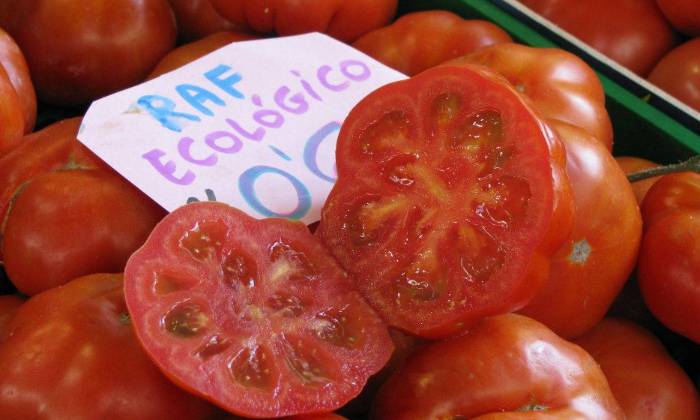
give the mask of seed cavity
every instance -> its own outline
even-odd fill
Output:
[[[228,369],[235,381],[247,388],[254,388],[266,390],[272,388],[276,380],[275,378],[276,374],[274,365],[268,349],[260,345],[255,345],[257,346],[244,348],[235,355],[228,364]]]
[[[359,325],[362,321],[354,318],[349,306],[347,305],[341,308],[330,308],[320,312],[315,317],[313,323],[313,327],[318,338],[337,346],[349,348],[356,347],[359,343],[359,338],[361,337],[363,330]]]
[[[329,376],[323,367],[318,354],[319,350],[314,346],[307,345],[300,339],[293,337],[286,337],[282,336],[281,342],[284,354],[284,359],[288,368],[291,370],[300,381],[306,385],[319,386],[330,382]]]
[[[222,247],[226,237],[226,233],[227,229],[225,223],[218,221],[206,221],[204,222],[195,224],[193,228],[187,231],[179,240],[179,246],[187,251],[196,261],[205,262],[214,260],[220,255]]]
[[[299,297],[290,294],[282,293],[275,293],[267,299],[266,306],[275,314],[283,317],[296,318],[304,313],[305,305]]]
[[[206,313],[202,305],[190,301],[186,301],[178,304],[168,311],[162,320],[162,324],[169,333],[175,336],[186,338],[198,336],[205,332],[210,322],[210,318]]]
[[[240,252],[232,251],[225,257],[222,267],[223,281],[230,287],[235,289],[241,285],[248,288],[255,287],[257,276],[257,265],[253,259]]]
[[[313,280],[318,273],[313,265],[305,254],[297,250],[289,244],[282,240],[278,240],[269,246],[269,255],[272,262],[274,271],[271,277],[278,277],[287,276],[291,279],[296,279],[300,277],[309,280]]]
[[[191,279],[185,279],[181,276],[163,272],[157,272],[154,274],[153,289],[157,295],[166,295],[175,292],[189,289],[193,283]]]
[[[456,248],[460,255],[459,262],[462,276],[465,281],[477,284],[483,284],[487,283],[491,276],[505,265],[505,252],[500,246],[498,241],[485,230],[481,228],[475,228],[469,225],[464,224],[460,224],[456,229],[454,240]]]
[[[411,148],[409,144],[409,129],[410,123],[407,116],[402,111],[391,111],[370,125],[362,134],[359,142],[362,154],[372,155],[381,151],[386,151],[390,149],[409,152]]]
[[[212,357],[216,355],[220,354],[226,350],[230,347],[230,342],[225,338],[219,335],[213,335],[204,341],[195,351],[195,355],[203,360],[207,360]]]
[[[443,93],[435,98],[432,103],[431,112],[433,119],[437,124],[439,126],[443,126],[449,124],[455,117],[462,107],[462,98],[460,95],[453,93]]]

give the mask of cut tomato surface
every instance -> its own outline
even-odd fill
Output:
[[[484,316],[511,311],[527,304],[546,276],[548,258],[570,227],[572,217],[570,188],[563,169],[565,163],[560,143],[506,81],[485,68],[467,65],[432,68],[411,79],[384,86],[365,98],[351,111],[340,132],[337,149],[338,180],[325,204],[317,233],[339,262],[356,277],[360,291],[389,324],[414,334],[431,338],[447,336],[469,326]]]
[[[385,324],[354,288],[353,282],[303,224],[280,219],[256,220],[235,209],[221,203],[196,203],[180,208],[169,215],[156,227],[144,246],[130,258],[125,273],[125,294],[137,335],[148,353],[165,374],[181,386],[236,414],[253,417],[274,417],[330,411],[342,406],[359,393],[368,379],[388,361],[393,346]]]

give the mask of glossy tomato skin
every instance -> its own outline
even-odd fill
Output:
[[[564,50],[552,48],[538,48],[512,43],[503,43],[484,48],[456,61],[473,63],[487,66],[501,74],[521,93],[530,99],[534,107],[544,118],[558,120],[583,128],[600,141],[611,151],[613,140],[612,123],[605,107],[605,92],[594,70],[578,57]]]
[[[24,134],[32,132],[35,124],[37,111],[36,95],[25,58],[23,54],[13,39],[0,27],[0,64],[4,69],[17,94],[24,117]]]
[[[9,332],[8,327],[10,322],[19,308],[26,300],[16,295],[0,295],[0,346],[5,341]]]
[[[520,315],[507,314],[484,319],[465,335],[427,345],[409,357],[405,364],[383,385],[375,401],[373,415],[376,420],[441,419],[455,418],[484,419],[503,419],[528,417],[523,411],[541,411],[544,418],[623,419],[624,415],[612,394],[603,373],[590,355],[579,347],[560,338],[540,323]]]
[[[639,257],[638,270],[638,280],[644,300],[652,313],[668,328],[700,344],[700,255],[697,251],[700,245],[700,175],[693,173],[679,173],[665,176],[654,184],[647,194],[642,204],[642,214],[644,218],[645,230]]]
[[[152,359],[174,382],[235,414],[262,418],[323,413],[339,408],[359,393],[369,377],[380,369],[389,359],[393,346],[385,324],[354,289],[352,281],[302,223],[279,219],[257,220],[223,203],[193,203],[175,210],[156,226],[146,242],[128,261],[125,273],[125,296],[139,339]]]
[[[22,293],[32,295],[65,283],[78,276],[100,272],[121,272],[130,254],[143,243],[153,227],[165,214],[164,210],[118,175],[102,170],[73,170],[47,173],[34,178],[18,193],[6,218],[2,246],[6,272],[13,283]]]
[[[4,68],[0,65],[0,96],[2,100],[0,103],[0,157],[6,154],[18,145],[22,139],[24,127],[24,116],[22,112],[20,100]]]
[[[579,128],[551,120],[550,125],[559,135],[565,146],[567,155],[567,171],[572,187],[575,206],[575,218],[573,230],[559,250],[552,256],[548,280],[538,294],[520,313],[538,320],[564,338],[575,337],[590,329],[601,320],[632,272],[635,265],[642,231],[642,221],[634,194],[624,174],[606,148],[593,137]]]
[[[218,32],[235,30],[238,28],[234,24],[222,17],[212,6],[210,0],[168,0],[169,3],[175,15],[177,25],[178,39],[183,42],[189,42],[203,38]]]
[[[157,418],[180,419],[204,419],[216,412],[212,406],[186,393],[168,381],[148,358],[136,339],[124,301],[122,276],[118,274],[96,274],[75,280],[62,287],[53,289],[29,299],[20,309],[9,324],[10,335],[5,343],[0,346],[0,368],[4,374],[0,377],[0,417],[8,419],[68,419],[123,418],[148,420]]]
[[[167,0],[71,0],[58,2],[51,0],[33,0],[19,2],[4,0],[0,4],[0,23],[14,38],[25,54],[39,99],[44,102],[56,105],[76,105],[85,103],[142,81],[158,60],[174,46],[176,34],[175,21]]]
[[[678,364],[672,359],[663,346],[652,334],[631,322],[610,318],[602,321],[574,342],[589,352],[600,366],[607,379],[613,394],[629,420],[692,420],[700,418],[700,398],[691,380]]]
[[[434,10],[411,13],[403,16],[390,25],[375,30],[364,35],[353,43],[354,47],[366,53],[381,62],[407,75],[411,76],[448,60],[456,58],[488,45],[512,41],[508,33],[493,23],[482,20],[467,20],[449,11]]]
[[[265,34],[274,33],[283,36],[316,31],[325,33],[342,41],[351,42],[370,31],[388,24],[395,16],[398,0],[357,0],[353,1],[337,0],[325,0],[321,2],[314,0],[210,0],[215,9],[224,17],[243,29],[248,29]]]
[[[700,112],[700,70],[700,38],[696,38],[686,42],[670,51],[670,52],[660,59],[649,75],[649,81],[653,83],[659,87],[697,111]]]
[[[645,159],[633,156],[616,156],[615,160],[626,175],[639,171],[660,166],[658,163]],[[661,178],[659,177],[653,177],[631,183],[631,186],[635,195],[638,205],[642,202],[644,197],[653,184]]]
[[[690,36],[700,36],[700,3],[694,0],[656,0],[657,4],[665,16],[676,29]]]
[[[674,46],[677,41],[673,29],[664,16],[654,0],[619,0],[612,2],[605,0],[521,0],[524,4],[611,58],[644,78],[660,58]]]
[[[185,44],[172,50],[162,58],[148,76],[149,80],[178,68],[233,42],[257,39],[257,36],[239,32],[224,31],[212,34],[195,41]]]
[[[368,95],[351,112],[341,130],[336,151],[338,180],[325,204],[317,234],[342,265],[356,277],[359,289],[390,325],[425,338],[444,337],[465,329],[482,317],[519,309],[531,299],[548,273],[548,259],[566,237],[571,226],[572,204],[561,143],[506,81],[485,67],[469,65],[443,65],[426,71],[406,81],[389,84]]]

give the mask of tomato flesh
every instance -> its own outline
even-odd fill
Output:
[[[199,203],[176,210],[158,225],[144,247],[129,260],[125,274],[125,291],[138,336],[149,354],[167,375],[177,383],[236,414],[258,417],[268,417],[330,411],[343,405],[360,392],[367,379],[387,362],[393,348],[385,325],[353,288],[352,282],[302,224],[274,219],[258,221],[226,205],[214,203]]]

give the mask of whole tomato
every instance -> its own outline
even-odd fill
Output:
[[[625,417],[613,396],[603,373],[591,356],[579,347],[562,339],[540,323],[520,315],[506,314],[484,319],[465,335],[425,346],[409,357],[403,366],[384,383],[374,403],[373,415],[376,420],[441,419],[493,419],[540,418],[621,419]]]
[[[149,80],[176,69],[201,57],[233,42],[256,39],[258,36],[237,32],[224,31],[213,34],[192,42],[183,45],[172,50],[162,58],[151,72],[147,78]]]
[[[605,319],[585,334],[574,341],[589,352],[600,366],[607,379],[613,394],[629,420],[696,420],[700,418],[700,398],[691,380],[681,368],[669,355],[661,343],[651,334],[642,328],[630,322],[612,318]]]
[[[700,174],[692,173],[679,173],[665,176],[654,184],[648,192],[642,204],[642,213],[645,225],[645,231],[639,256],[638,271],[638,279],[644,300],[652,313],[668,328],[700,344],[700,251]]]
[[[677,40],[673,30],[654,0],[586,0],[519,0],[524,4],[632,71],[643,77],[647,75],[659,59],[674,46]]]
[[[33,130],[36,119],[37,110],[36,95],[27,64],[24,56],[15,42],[1,27],[0,30],[0,66],[3,67],[18,96],[24,117],[24,134],[29,133]]]
[[[0,0],[0,23],[14,38],[24,53],[27,60],[39,99],[44,102],[57,105],[69,105],[82,104],[142,81],[161,57],[174,46],[176,34],[175,18],[166,0],[30,0],[24,1]]]
[[[405,74],[410,76],[448,60],[456,58],[488,45],[512,41],[511,37],[497,25],[483,20],[467,20],[449,11],[433,10],[413,13],[402,16],[390,25],[367,33],[353,43],[354,47],[366,53],[381,62]]]
[[[567,159],[567,172],[572,186],[575,209],[574,228],[564,244],[552,257],[548,281],[531,302],[519,312],[542,322],[562,337],[575,337],[590,329],[602,319],[634,268],[641,238],[642,222],[635,197],[625,175],[607,150],[594,138],[579,128],[552,120],[551,125],[560,136],[566,149]]]
[[[210,0],[168,0],[176,18],[177,24],[178,39],[184,42],[188,42],[202,38],[218,32],[234,30],[238,29],[234,24],[222,17],[212,6]]]
[[[279,35],[292,35],[316,31],[325,33],[342,41],[351,42],[370,31],[388,24],[393,18],[396,12],[398,0],[326,0],[322,1],[314,0],[210,0],[215,9],[224,17],[243,30],[248,29],[263,33],[275,33]]]
[[[700,36],[700,3],[696,0],[656,0],[656,2],[666,17],[676,29],[690,36]]]
[[[697,111],[700,112],[700,70],[700,37],[686,42],[672,50],[661,59],[652,70],[648,78],[648,80]]]
[[[659,166],[659,164],[642,158],[631,156],[619,156],[614,158],[622,170],[627,174]],[[647,192],[651,187],[660,177],[653,177],[631,183],[632,188],[639,205],[642,201]]]
[[[118,175],[102,170],[69,170],[46,173],[35,177],[18,192],[6,217],[2,247],[6,273],[13,283],[23,294],[32,295],[65,283],[75,277],[98,272],[118,272],[122,270],[131,253],[141,246],[152,229],[165,213],[159,206]]]
[[[596,138],[611,151],[613,139],[612,123],[605,107],[605,93],[601,83],[593,69],[575,55],[563,50],[554,48],[537,48],[511,43],[502,43],[480,49],[456,62],[469,62],[484,65],[503,75],[518,91],[529,98],[539,113],[547,119],[559,120],[572,125],[581,127]]]
[[[186,393],[167,380],[146,355],[136,338],[124,300],[122,276],[118,274],[96,274],[74,280],[62,287],[52,289],[30,299],[21,306],[7,327],[11,333],[0,349],[0,419],[131,419],[135,420],[166,419],[204,419],[216,412],[212,406]]]

